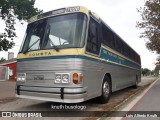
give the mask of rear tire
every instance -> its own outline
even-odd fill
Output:
[[[133,87],[135,89],[139,88],[138,87],[138,76],[136,76],[135,86],[134,84]]]
[[[104,79],[102,84],[101,95],[102,96],[98,97],[98,102],[102,104],[103,104],[107,103],[110,97],[111,93],[111,82],[108,76],[107,75]]]

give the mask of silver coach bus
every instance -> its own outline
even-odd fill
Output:
[[[17,72],[16,97],[49,101],[67,103],[76,103],[97,97],[99,102],[103,103],[107,102],[112,92],[131,86],[137,87],[138,84],[141,80],[141,67],[140,56],[127,44],[97,15],[84,7],[78,6],[74,7],[69,7],[51,11],[32,17],[29,21],[25,36],[18,55],[17,62]]]

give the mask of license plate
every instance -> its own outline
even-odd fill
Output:
[[[44,80],[44,76],[42,75],[34,75],[34,80]]]

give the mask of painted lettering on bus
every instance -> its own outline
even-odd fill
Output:
[[[30,53],[29,55],[30,57],[41,56],[50,56],[51,54],[51,52],[40,52],[36,53]]]
[[[76,12],[80,10],[80,7],[69,7],[71,8],[67,8],[66,11],[67,12]]]
[[[117,58],[117,55],[112,53],[113,52],[109,52],[108,50],[108,54],[113,57],[116,58]]]
[[[119,57],[115,54],[109,51],[105,50],[102,51],[104,52],[102,53],[107,54],[112,57],[116,58]]]

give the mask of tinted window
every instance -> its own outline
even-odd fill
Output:
[[[89,27],[88,35],[87,44],[87,48],[86,49],[87,51],[95,54],[99,54],[100,47],[98,35],[99,31],[98,29],[100,29],[98,27],[99,25],[96,21],[91,18],[90,20]]]
[[[115,50],[120,53],[129,58],[139,63],[140,63],[140,58],[138,54],[131,48],[117,35],[113,32],[112,31],[109,27],[102,23],[101,26],[102,30],[103,44],[104,44]]]
[[[103,40],[105,44],[112,48],[115,48],[115,41],[113,32],[106,26],[103,24],[102,25],[102,34]]]

